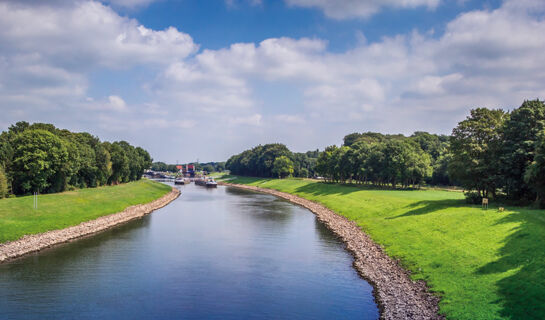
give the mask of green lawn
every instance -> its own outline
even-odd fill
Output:
[[[4,199],[0,200],[0,243],[18,239],[25,235],[40,233],[51,230],[60,229],[71,226],[106,215],[122,211],[128,206],[150,202],[164,195],[170,191],[171,187],[164,184],[145,179],[139,181],[113,186],[83,189],[55,194],[38,195],[38,209],[33,209],[33,196]]]
[[[338,213],[354,221],[377,242],[382,245],[390,256],[401,259],[405,266],[412,271],[415,279],[424,279],[436,294],[442,297],[440,306],[441,312],[451,319],[545,319],[545,211],[514,207],[508,208],[502,213],[493,207],[486,211],[477,206],[466,205],[462,193],[432,190],[380,190],[321,183],[309,180],[293,179],[278,180],[249,178],[236,178],[228,182],[249,184],[291,193],[323,204]]]

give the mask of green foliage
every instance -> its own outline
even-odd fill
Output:
[[[512,111],[510,118],[506,123],[503,132],[503,140],[502,153],[500,159],[500,167],[504,180],[503,187],[505,192],[510,199],[517,200],[534,200],[536,196],[535,190],[533,190],[525,182],[523,177],[528,167],[532,162],[534,157],[534,149],[538,144],[539,136],[545,129],[545,105],[543,101],[535,100],[530,101],[526,101],[518,108]]]
[[[132,181],[140,179],[143,171],[151,166],[151,157],[145,150],[139,147],[135,148],[126,142],[103,143],[97,138],[87,133],[76,133],[55,128],[52,124],[19,122],[0,134],[0,166],[4,167],[8,186],[12,185],[14,194],[24,194],[36,191],[43,193],[50,193],[63,191],[75,187],[79,188],[100,186],[110,183],[116,183]],[[114,149],[116,164],[114,169],[110,149]]]
[[[161,197],[171,190],[171,186],[145,179],[117,186],[110,186],[95,188],[78,189],[73,191],[38,196],[38,208],[33,210],[33,196],[26,196],[9,199],[0,200],[0,243],[15,240],[27,235],[65,228],[106,215],[122,211],[129,206],[150,202]]]
[[[7,197],[9,192],[8,187],[8,183],[7,178],[4,171],[2,167],[0,165],[0,199]]]
[[[341,147],[329,146],[322,152],[290,153],[285,146],[277,144],[259,146],[231,157],[225,165],[233,174],[260,177],[272,177],[272,163],[276,157],[284,155],[290,158],[294,164],[294,177],[308,177],[323,176],[326,181],[368,184],[384,187],[398,187],[419,186],[425,183],[432,185],[451,185],[462,186],[468,193],[470,202],[485,197],[495,199],[507,199],[511,203],[523,204],[532,201],[543,202],[545,197],[541,184],[540,162],[533,158],[539,153],[540,133],[545,131],[545,103],[538,100],[526,101],[518,108],[509,113],[499,109],[478,108],[471,111],[469,116],[453,129],[451,136],[439,135],[418,131],[408,137],[398,134],[394,135],[369,132],[348,134],[343,138],[344,143]],[[472,192],[476,192],[478,197],[472,196]]]
[[[306,153],[292,153],[284,144],[268,144],[266,145],[260,145],[237,155],[232,156],[225,164],[225,168],[229,170],[234,174],[240,175],[264,177],[273,177],[278,175],[273,171],[274,165],[274,161],[278,158],[284,156],[290,159],[293,164],[293,173],[298,177],[307,177],[314,174],[314,167],[318,151],[310,151]]]
[[[67,163],[69,156],[66,143],[61,139],[48,131],[37,129],[29,129],[17,134],[13,142],[14,147],[14,154],[12,170],[13,184],[15,193],[27,193],[35,191],[39,192],[58,191],[62,191],[66,186],[68,171]]]
[[[471,115],[465,120],[459,123],[457,127],[453,130],[450,140],[450,150],[452,157],[449,166],[449,172],[451,176],[457,180],[468,190],[477,190],[482,197],[495,196],[497,188],[501,183],[501,178],[499,168],[499,153],[501,146],[501,129],[508,115],[502,110],[490,110],[485,108],[471,109]]]
[[[533,201],[542,202],[542,189],[540,181],[540,163],[533,158],[539,152],[541,136],[545,128],[545,104],[538,100],[524,102],[520,107],[507,114],[501,110],[492,110],[480,108],[471,111],[471,115],[454,129],[450,141],[450,149],[448,169],[450,178],[455,178],[467,191],[476,191],[482,197],[504,198],[511,202],[522,204]]]
[[[217,162],[197,163],[193,162],[188,164],[194,165],[196,171],[200,171],[203,170],[209,173],[214,172],[221,172],[225,171],[225,162]],[[151,170],[161,172],[170,172],[174,173],[180,171],[176,166],[180,164],[167,164],[163,162],[155,162],[151,164]]]
[[[203,170],[207,172],[214,172],[215,170],[214,166],[210,164],[205,164],[207,165],[203,165]]]
[[[395,188],[399,183],[404,187],[411,185],[418,185],[431,175],[432,171],[430,155],[424,152],[417,143],[407,138],[402,139],[397,135],[394,139],[384,139],[372,142],[364,139],[360,139],[349,147],[345,145],[341,147],[329,146],[320,155],[317,161],[316,171],[329,181],[340,182],[353,181],[378,185],[390,184]]]
[[[293,166],[293,162],[286,156],[279,156],[274,160],[272,172],[280,178],[284,178],[292,175],[294,171]]]
[[[525,174],[525,180],[532,189],[536,192],[537,196],[536,202],[541,208],[545,208],[545,131],[540,136],[538,142],[537,140],[534,156],[534,160],[527,168]]]
[[[411,276],[417,280],[425,280],[432,290],[441,296],[440,311],[449,319],[545,319],[545,230],[544,211],[508,207],[503,211],[499,211],[492,204],[488,210],[482,210],[480,205],[476,206],[464,204],[463,193],[431,190],[388,190],[349,185],[327,184],[298,179],[273,180],[252,178],[237,178],[228,182],[249,184],[291,193],[322,204],[353,221],[382,246],[387,254],[401,261],[402,265],[411,271]]]
[[[477,205],[482,204],[482,201],[483,197],[481,194],[481,193],[473,191],[468,191],[464,192],[465,199],[467,204],[473,204]]]
[[[109,184],[117,184],[128,181],[130,176],[129,159],[123,147],[118,143],[106,143],[105,145],[106,149],[109,153],[111,158],[112,168],[112,173],[108,181]]]

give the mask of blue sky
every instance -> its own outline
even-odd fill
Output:
[[[314,37],[328,40],[330,51],[341,52],[356,47],[360,41],[358,34],[363,32],[368,41],[378,41],[385,36],[394,36],[415,29],[425,32],[433,28],[439,36],[444,30],[445,22],[453,19],[461,12],[478,9],[494,9],[500,6],[501,1],[448,1],[431,10],[425,7],[397,9],[385,8],[377,14],[367,18],[329,19],[317,8],[308,8],[288,7],[283,1],[263,1],[256,5],[246,1],[238,1],[232,5],[226,4],[225,0],[192,1],[177,0],[179,1],[160,1],[152,3],[143,10],[121,8],[120,12],[135,18],[145,25],[154,29],[162,29],[172,26],[191,34],[196,42],[209,49],[219,49],[237,42],[259,42],[266,38],[285,37],[297,38],[304,37]]]
[[[545,98],[545,66],[545,2],[538,0],[408,0],[403,2],[392,0],[207,0],[113,0],[101,2],[88,0],[20,1],[0,1],[0,130],[19,120],[47,122],[76,131],[88,131],[106,140],[125,140],[148,149],[155,159],[165,161],[221,161],[233,154],[258,144],[282,142],[295,151],[304,151],[341,143],[343,135],[356,131],[374,131],[409,134],[418,130],[447,134],[474,107],[515,108],[525,99]]]

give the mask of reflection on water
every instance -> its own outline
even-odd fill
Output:
[[[85,239],[62,245],[0,266],[0,318],[15,319],[147,319],[151,318],[216,319],[353,319],[377,319],[378,312],[372,296],[372,288],[360,278],[352,267],[352,258],[344,249],[343,244],[308,211],[272,196],[231,188],[208,189],[192,185],[179,186],[183,194],[171,204],[144,218]]]

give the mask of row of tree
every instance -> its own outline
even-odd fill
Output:
[[[387,137],[383,140],[383,136],[379,139],[369,140],[365,139],[359,140],[348,146],[329,146],[319,156],[316,169],[326,180],[336,182],[347,182],[368,183],[381,186],[390,185],[395,187],[399,184],[405,187],[422,184],[425,179],[432,176],[432,158],[428,153],[424,152],[419,144],[411,138],[399,137]]]
[[[225,162],[215,162],[199,163],[193,162],[195,163],[189,163],[190,165],[194,165],[196,171],[217,172],[221,172],[225,170]],[[179,171],[177,167],[179,164],[167,164],[163,162],[154,162],[151,166],[151,170],[161,172],[170,172],[174,173]]]
[[[77,133],[59,129],[51,124],[39,123],[18,122],[0,134],[0,197],[4,197],[9,194],[21,195],[33,192],[48,193],[59,192],[72,188],[94,187],[103,185],[123,183],[140,179],[145,169],[151,166],[152,160],[148,152],[139,147],[134,147],[125,141],[113,142],[102,142],[96,137],[88,133]]]
[[[390,135],[372,132],[365,133],[353,133],[344,137],[344,144],[340,147],[333,146],[327,147],[318,160],[317,171],[327,180],[344,182],[348,180],[360,183],[367,183],[379,185],[391,185],[395,187],[399,182],[402,186],[417,185],[424,183],[436,185],[448,185],[452,183],[447,173],[448,155],[448,136],[431,134],[426,132],[415,132],[410,138],[400,134]]]
[[[304,153],[293,153],[283,144],[276,143],[272,144],[260,145],[229,158],[224,167],[234,174],[261,177],[284,177],[288,176],[303,177],[311,177],[316,174],[315,169],[319,151],[311,151]]]
[[[460,185],[467,191],[466,196],[478,203],[484,197],[520,203],[536,202],[545,207],[545,103],[539,100],[526,101],[519,107],[510,112],[499,109],[478,108],[471,111],[469,116],[453,129],[451,136],[430,134],[425,132],[416,132],[410,137],[399,135],[387,135],[371,132],[350,134],[344,137],[344,143],[341,147],[329,146],[322,152],[293,153],[283,144],[261,145],[231,157],[225,165],[234,174],[264,177],[281,177],[289,175],[305,177],[320,175],[329,181],[366,183],[384,186],[412,186],[424,183],[435,185]]]

